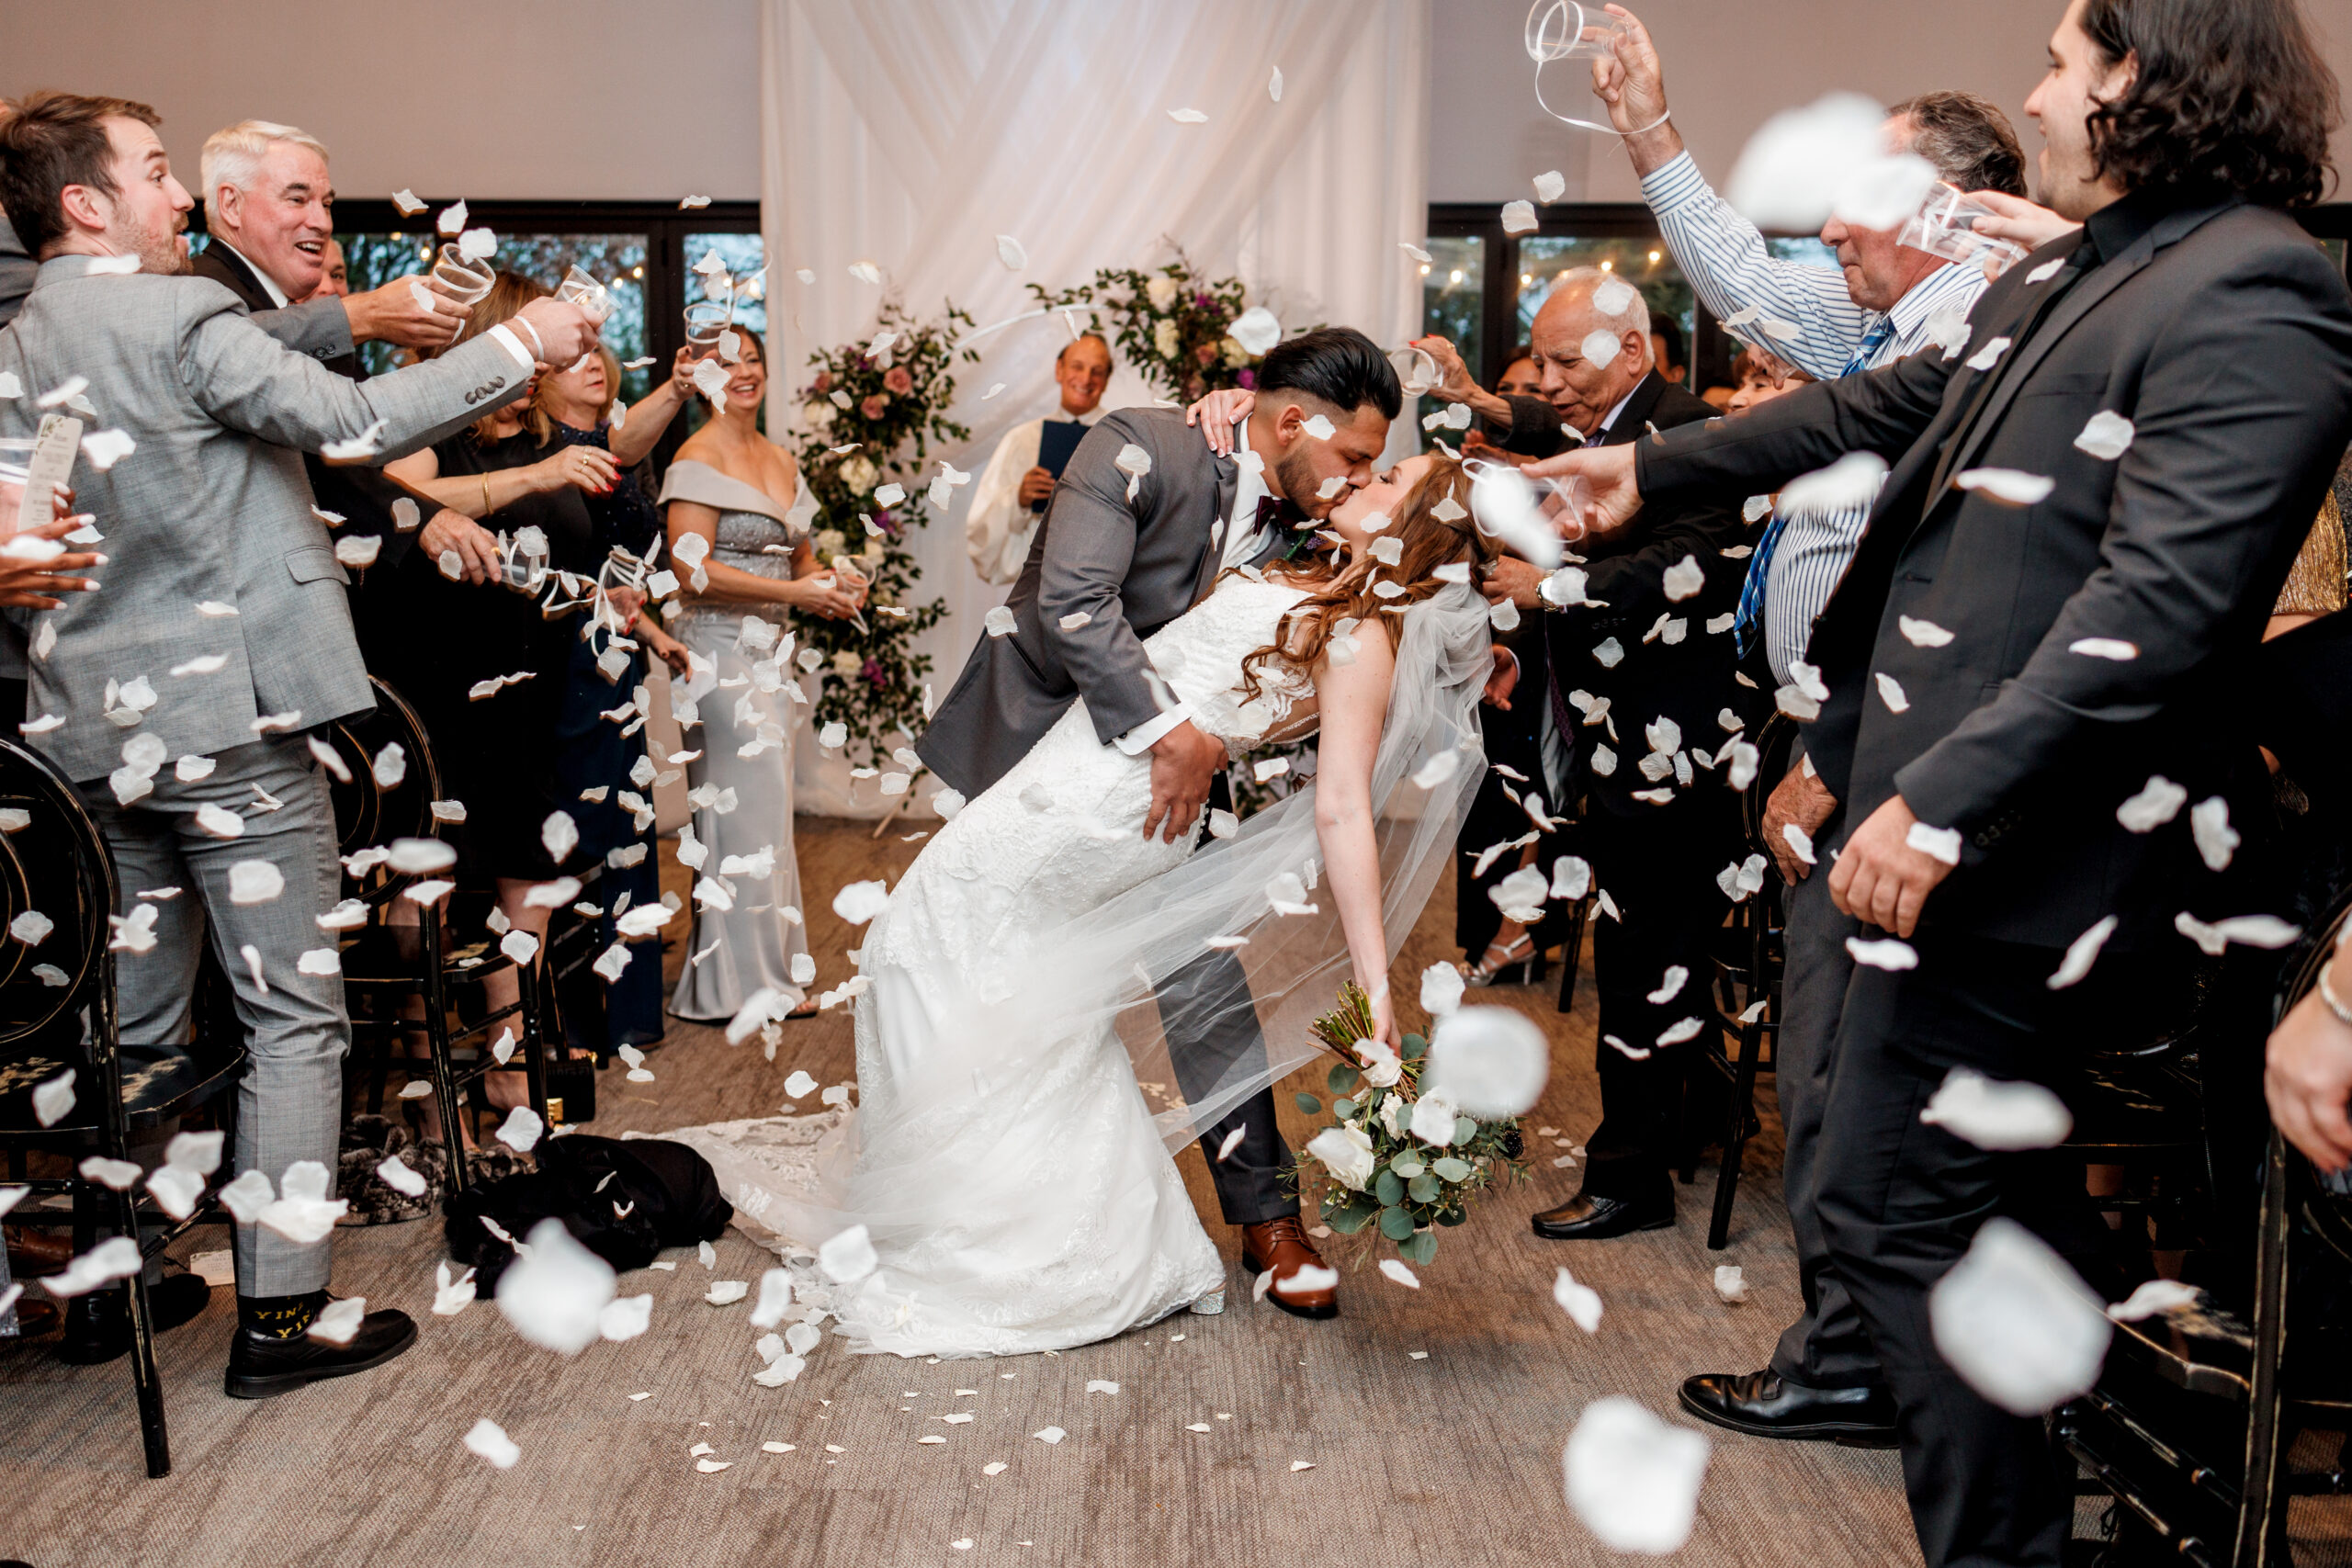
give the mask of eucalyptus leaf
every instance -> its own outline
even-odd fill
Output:
[[[1408,1242],[1415,1234],[1415,1223],[1411,1214],[1401,1207],[1388,1206],[1382,1210],[1379,1218],[1380,1228],[1383,1235],[1392,1241],[1401,1244]]]
[[[1323,1108],[1322,1102],[1318,1097],[1309,1093],[1301,1092],[1295,1095],[1296,1107],[1304,1113],[1310,1115],[1319,1114]]]
[[[1428,1043],[1424,1037],[1417,1033],[1408,1033],[1403,1038],[1402,1060],[1418,1061],[1425,1055]]]
[[[1397,1251],[1401,1258],[1412,1263],[1425,1264],[1430,1261],[1436,1249],[1438,1239],[1433,1232],[1425,1230],[1417,1232],[1397,1244]]]
[[[1447,1182],[1453,1183],[1463,1181],[1473,1173],[1473,1168],[1465,1161],[1451,1156],[1443,1156],[1435,1161],[1430,1168],[1439,1178]]]
[[[1351,1099],[1342,1098],[1333,1102],[1333,1112],[1344,1120],[1351,1119],[1356,1115],[1358,1108],[1357,1102]]]
[[[1457,1206],[1439,1211],[1435,1216],[1435,1224],[1447,1226],[1458,1225],[1465,1222],[1467,1217],[1467,1209]]]
[[[1426,1168],[1419,1157],[1416,1151],[1408,1150],[1400,1154],[1391,1162],[1390,1168],[1399,1177],[1408,1181],[1422,1175]]]
[[[1406,1183],[1392,1170],[1383,1170],[1376,1175],[1374,1187],[1374,1193],[1384,1206],[1393,1206],[1402,1201],[1406,1192]]]
[[[1458,1145],[1466,1145],[1477,1135],[1479,1123],[1466,1116],[1458,1116],[1455,1122],[1453,1141]]]
[[[1374,1219],[1377,1211],[1368,1207],[1351,1204],[1326,1213],[1325,1221],[1336,1233],[1351,1235],[1358,1234]]]
[[[1427,1174],[1421,1174],[1411,1178],[1408,1185],[1408,1195],[1417,1203],[1433,1203],[1440,1198],[1442,1192],[1442,1185],[1436,1177]]]
[[[1362,1073],[1356,1068],[1341,1064],[1333,1066],[1327,1077],[1327,1089],[1335,1095],[1344,1095],[1352,1093],[1362,1080]]]

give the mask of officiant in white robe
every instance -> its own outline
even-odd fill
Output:
[[[1060,391],[1059,410],[1051,419],[1033,419],[1012,427],[1002,437],[978,481],[967,519],[967,552],[984,581],[1002,588],[1017,580],[1059,469],[1039,465],[1049,422],[1091,428],[1105,412],[1101,405],[1114,366],[1104,338],[1090,332],[1068,343],[1055,360],[1055,378]],[[1065,462],[1075,442],[1061,446],[1057,456]]]

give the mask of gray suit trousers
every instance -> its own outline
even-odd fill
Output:
[[[1785,1134],[1784,1194],[1795,1240],[1804,1311],[1781,1335],[1770,1365],[1784,1379],[1814,1387],[1840,1388],[1879,1384],[1884,1378],[1859,1313],[1830,1259],[1817,1205],[1821,1142],[1836,1036],[1854,964],[1844,942],[1860,930],[1853,919],[1838,912],[1828,894],[1828,866],[1826,863],[1784,895],[1785,971],[1781,1028],[1776,1042],[1775,1085]]]
[[[234,1174],[258,1168],[278,1188],[288,1165],[309,1159],[326,1166],[332,1193],[338,1152],[344,1058],[351,1037],[340,975],[299,975],[296,962],[304,951],[336,947],[335,936],[315,923],[341,897],[341,871],[329,784],[300,734],[269,738],[217,753],[217,770],[200,782],[180,783],[169,763],[155,775],[153,794],[120,807],[105,778],[76,784],[105,832],[116,863],[125,916],[141,901],[139,893],[176,886],[178,895],[158,901],[153,949],[117,953],[122,1041],[128,1055],[187,1041],[202,943],[208,939],[232,985],[251,1060],[239,1089]],[[331,1273],[331,1242],[304,1246],[257,1224],[236,1226],[233,1252],[238,1292],[250,1296],[291,1295],[325,1287]],[[230,901],[230,868],[247,860],[271,862],[283,876],[283,892],[268,901],[241,906]],[[243,818],[242,837],[218,839],[196,826],[195,809],[209,802]],[[242,952],[249,946],[262,956],[260,983]],[[283,805],[261,810],[255,785]]]

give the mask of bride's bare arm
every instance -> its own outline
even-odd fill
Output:
[[[1357,981],[1372,997],[1381,1038],[1393,1046],[1399,1043],[1386,982],[1389,960],[1382,918],[1383,894],[1370,787],[1387,705],[1395,659],[1387,638],[1366,628],[1354,660],[1346,665],[1319,664],[1315,673],[1321,723],[1316,779],[1317,829],[1325,864],[1324,876],[1340,915]]]

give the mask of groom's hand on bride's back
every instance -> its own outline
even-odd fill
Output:
[[[1171,844],[1194,829],[1216,773],[1227,762],[1225,745],[1187,721],[1176,726],[1151,746],[1151,805],[1143,829],[1147,840],[1158,830]]]

